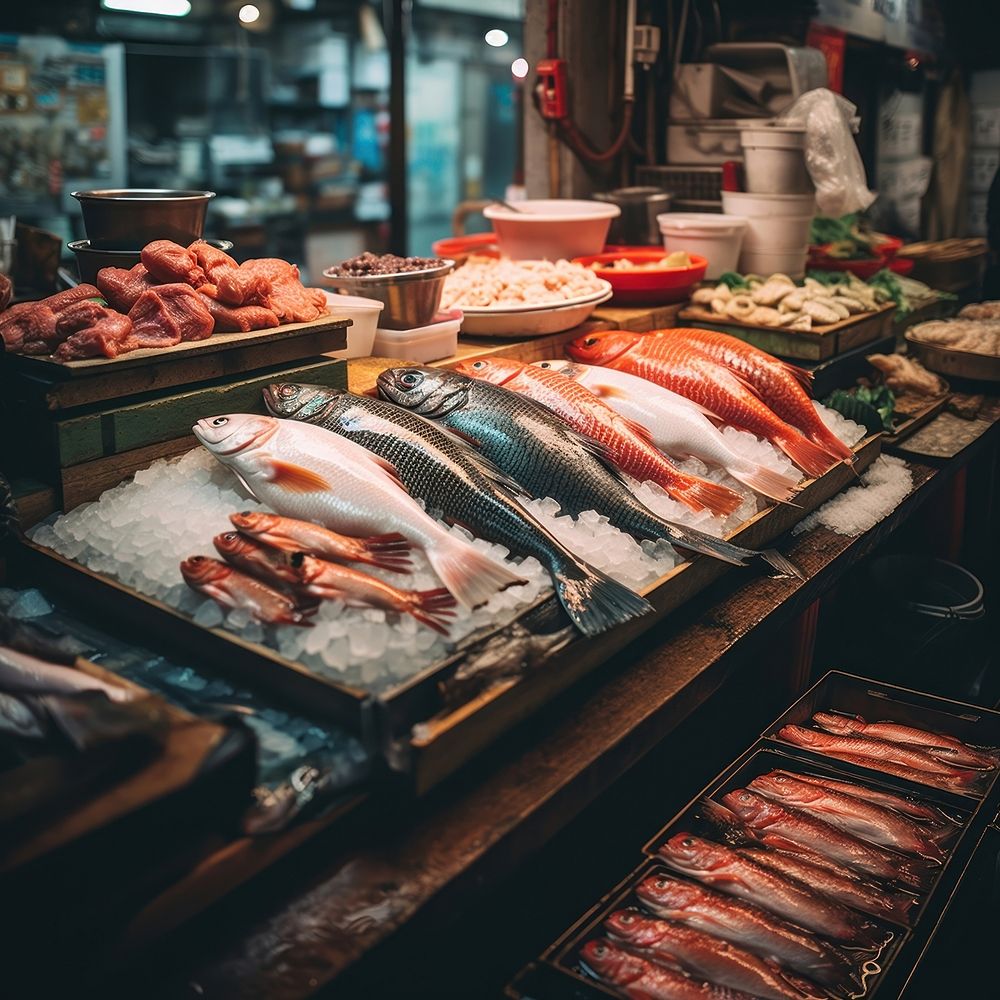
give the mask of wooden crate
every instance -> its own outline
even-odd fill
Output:
[[[455,670],[461,658],[450,655],[377,697],[322,676],[260,644],[247,641],[222,628],[203,629],[179,611],[26,540],[12,552],[12,562],[23,575],[64,591],[73,599],[115,614],[196,660],[252,680],[303,710],[322,713],[350,728],[370,746],[378,748],[394,768],[408,774],[419,793],[430,788],[519,721],[600,664],[734,567],[700,555],[678,566],[643,591],[655,611],[599,637],[578,640],[531,675],[499,685],[455,710],[444,710],[440,686]],[[874,435],[857,446],[854,469],[842,463],[802,488],[794,505],[780,504],[763,511],[728,536],[734,543],[758,549],[768,544],[849,483],[879,456],[881,435]]]
[[[748,325],[726,317],[721,317],[698,306],[690,306],[680,312],[678,319],[681,324],[719,331],[734,336],[770,353],[786,358],[816,361],[823,360],[884,337],[891,331],[895,305],[890,303],[873,312],[852,316],[836,324],[814,328],[810,331],[795,331],[779,328]]]

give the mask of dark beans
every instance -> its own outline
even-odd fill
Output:
[[[413,257],[402,257],[391,254],[380,255],[367,251],[358,256],[342,262],[330,270],[333,275],[347,277],[358,277],[396,274],[434,268],[443,266],[446,262],[442,259]]]

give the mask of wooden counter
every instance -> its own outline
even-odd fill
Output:
[[[333,842],[309,851],[308,869],[300,866],[264,905],[250,906],[248,897],[225,913],[232,922],[224,936],[206,923],[185,940],[201,952],[191,962],[181,962],[172,951],[173,974],[145,995],[289,999],[313,996],[328,986],[337,997],[397,995],[370,991],[364,983],[416,954],[425,955],[448,983],[447,948],[434,929],[517,875],[552,839],[670,735],[732,677],[740,653],[808,644],[794,626],[839,579],[932,498],[943,494],[974,458],[996,452],[998,408],[990,407],[983,431],[941,468],[912,461],[913,488],[891,515],[859,537],[846,537],[821,527],[795,537],[784,549],[807,574],[807,581],[773,580],[734,574],[607,663],[591,682],[569,692],[541,716],[422,803],[399,807],[351,843]],[[788,701],[805,680],[785,677],[780,683],[789,683]],[[476,990],[442,994],[428,986],[431,995],[480,996]],[[511,956],[513,970],[531,954]],[[495,949],[505,948],[502,934],[492,942]]]

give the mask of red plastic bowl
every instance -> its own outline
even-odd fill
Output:
[[[500,257],[495,233],[491,231],[441,239],[432,243],[432,252],[436,257],[457,260],[461,260],[470,255]]]
[[[874,247],[876,258],[868,260],[844,260],[830,257],[827,252],[828,244],[810,247],[808,267],[813,269],[835,271],[847,271],[862,279],[866,280],[883,268],[890,266],[896,255],[903,245],[903,240],[896,237],[887,237]]]
[[[668,255],[664,250],[645,248],[621,252],[607,252],[596,255],[575,258],[573,262],[586,267],[597,264],[596,275],[612,284],[614,301],[620,304],[657,304],[681,301],[689,297],[695,285],[703,279],[708,265],[706,258],[695,254],[690,254],[692,265],[688,267],[668,267],[652,270],[625,271],[601,266],[625,258],[638,265],[662,260]]]

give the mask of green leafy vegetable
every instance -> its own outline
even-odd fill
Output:
[[[871,406],[879,413],[885,430],[890,431],[894,428],[895,394],[888,386],[882,384],[872,386],[862,385],[857,388],[854,394],[856,399]]]
[[[847,418],[863,425],[869,433],[877,433],[886,429],[882,416],[878,410],[869,403],[842,389],[838,389],[831,393],[822,403],[827,406],[837,411]]]
[[[813,217],[810,228],[810,240],[812,244],[828,245],[827,252],[830,257],[847,260],[870,260],[878,257],[873,248],[880,240],[880,235],[868,232],[858,214],[854,213],[837,218],[821,216]]]
[[[749,288],[749,284],[744,276],[736,272],[729,271],[722,274],[719,278],[719,282],[727,285],[732,290],[743,290]]]

